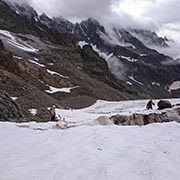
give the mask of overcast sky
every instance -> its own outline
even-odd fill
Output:
[[[180,40],[180,0],[8,0],[11,2],[27,2],[37,10],[39,14],[45,12],[49,17],[56,16],[62,16],[73,22],[83,20],[89,17],[95,18],[98,20],[105,22],[113,22],[124,27],[139,27],[159,31],[162,35],[167,34],[171,35],[171,32],[175,32],[172,34]]]
[[[100,18],[106,18],[111,16],[115,17],[115,16],[119,18],[119,21],[124,21],[118,23],[123,23],[128,25],[128,22],[126,18],[130,19],[136,23],[144,24],[145,25],[156,26],[173,22],[176,22],[180,20],[180,0],[8,0],[11,2],[22,2],[26,1],[36,9],[40,13],[44,12],[51,16],[56,16],[60,15],[68,19],[73,20],[77,19],[78,20],[84,19],[89,17]]]

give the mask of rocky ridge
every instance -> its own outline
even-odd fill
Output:
[[[117,115],[110,117],[110,120],[113,121],[114,124],[123,126],[128,125],[136,125],[141,126],[146,125],[152,123],[161,123],[175,121],[179,123],[180,123],[180,107],[178,106],[171,109],[166,110],[155,113],[143,114],[136,113],[131,115]]]

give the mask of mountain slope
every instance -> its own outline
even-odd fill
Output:
[[[145,91],[153,96],[157,97],[161,96],[166,97],[178,97],[179,90],[170,92],[168,88],[172,83],[180,80],[180,63],[172,58],[157,52],[156,50],[151,49],[147,47],[142,43],[141,38],[139,40],[136,35],[134,37],[135,32],[141,34],[141,36],[147,39],[152,44],[161,46],[166,47],[168,46],[163,38],[159,38],[157,34],[149,31],[137,30],[127,30],[113,26],[108,31],[95,20],[91,19],[87,19],[87,20],[75,25],[73,32],[78,37],[80,45],[86,44],[90,44],[96,52],[107,61],[111,71],[113,73],[120,79],[124,80],[136,87]],[[165,76],[166,73],[169,76]]]
[[[35,21],[38,19],[36,19],[37,13],[35,13],[30,7],[31,11],[28,14],[28,16],[26,13],[22,13],[18,14],[18,10],[15,11],[14,9],[5,2],[2,0],[0,0],[0,10],[1,8],[0,15],[1,16],[0,25],[1,29],[7,30],[15,33],[30,34],[31,34],[38,37],[44,41],[50,41],[54,43],[63,45],[67,45],[71,46],[75,44],[75,40],[73,36],[71,34],[67,33],[59,33],[59,31],[55,29],[49,27],[43,24],[39,21]],[[17,8],[20,9],[20,8],[21,7]]]
[[[45,121],[49,121],[49,111],[46,109],[55,103],[58,107],[62,106],[66,108],[78,108],[88,106],[94,103],[98,99],[115,100],[132,99],[144,97],[144,98],[148,96],[131,88],[122,81],[118,80],[110,71],[105,60],[99,57],[100,56],[89,47],[85,47],[82,49],[76,46],[74,42],[70,43],[70,39],[67,43],[67,36],[53,29],[51,31],[56,33],[51,35],[51,39],[49,41],[45,38],[35,33],[29,34],[31,30],[25,28],[19,31],[19,24],[21,21],[30,25],[32,30],[39,30],[47,35],[50,29],[46,25],[39,22],[40,26],[34,21],[29,20],[29,17],[22,16],[18,14],[9,6],[5,3],[1,1],[0,6],[1,10],[5,7],[6,11],[3,11],[1,18],[2,22],[11,17],[11,25],[0,23],[0,38],[4,42],[4,46],[1,41],[0,66],[0,88],[8,93],[11,97],[16,97],[16,101],[20,106],[24,115],[27,120]],[[57,43],[54,43],[53,38],[56,38],[56,34],[64,39],[61,40],[57,38]],[[31,113],[31,109],[36,109],[37,113],[34,117]],[[13,32],[7,31],[12,29],[13,23],[16,28]],[[68,36],[73,36],[71,33]]]

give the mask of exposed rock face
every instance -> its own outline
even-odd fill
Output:
[[[61,33],[57,30],[52,27],[48,27],[47,24],[41,23],[42,22],[37,19],[37,13],[32,8],[25,5],[17,9],[17,7],[12,8],[12,4],[11,6],[9,5],[5,2],[1,0],[0,1],[0,10],[1,8],[0,15],[1,19],[0,24],[1,29],[5,29],[12,32],[26,34],[31,34],[45,41],[49,41],[54,43],[57,44],[63,45],[74,46],[76,42],[75,38],[72,34],[66,33]],[[17,12],[15,12],[14,8],[15,8]],[[19,13],[21,14],[16,14]]]
[[[0,93],[0,121],[4,121],[17,122],[24,122],[25,120],[18,106],[8,95],[9,94],[4,94]]]
[[[119,125],[140,125],[138,126],[146,125],[152,123],[157,123],[169,122],[173,121],[180,122],[180,107],[177,107],[170,110],[159,113],[141,114],[136,114],[136,113],[132,115],[127,116],[125,115],[117,115],[110,117],[114,124]]]
[[[38,14],[37,13],[28,3],[24,3],[20,5],[16,3],[13,5],[10,4],[12,8],[17,14],[21,15],[30,19],[34,19],[32,18],[36,19],[38,18]]]
[[[0,50],[4,50],[4,46],[2,40],[0,40]]]
[[[89,19],[75,25],[73,33],[76,35],[79,41],[84,41],[96,47],[101,56],[104,52],[109,57],[105,56],[111,71],[114,74],[120,79],[130,81],[132,85],[131,86],[135,87],[142,91],[144,91],[153,97],[158,98],[162,98],[179,97],[178,93],[175,92],[169,93],[165,87],[166,87],[173,82],[179,80],[180,65],[175,61],[171,58],[162,54],[155,50],[148,48],[145,43],[140,39],[144,39],[152,45],[155,45],[161,47],[167,47],[168,45],[164,39],[160,37],[154,32],[142,30],[131,31],[127,29],[122,29],[115,26],[111,28],[111,32],[102,26],[95,20]],[[169,74],[169,76],[165,76],[165,74]]]
[[[169,101],[165,100],[160,100],[157,105],[158,105],[158,109],[172,108],[172,105]]]

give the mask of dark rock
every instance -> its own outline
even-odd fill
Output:
[[[158,109],[172,108],[172,105],[169,101],[165,100],[160,100],[157,105],[158,105]]]
[[[7,94],[2,94],[4,93],[0,92],[0,121],[4,121],[17,122],[23,122],[25,121],[24,117],[21,112],[18,106]]]
[[[72,34],[68,33],[61,33],[56,29],[52,27],[46,26],[49,24],[40,23],[42,22],[37,19],[37,13],[32,7],[28,7],[28,5],[26,4],[21,6],[15,7],[4,1],[0,0],[0,10],[1,8],[0,15],[1,19],[0,24],[1,29],[5,29],[12,32],[26,34],[31,34],[40,38],[41,40],[53,42],[53,43],[63,45],[73,46],[76,44],[76,40],[74,36]],[[19,13],[21,14],[17,14],[17,12]]]
[[[4,45],[1,39],[0,41],[0,50],[4,50],[5,48],[4,49]]]
[[[126,122],[127,118],[126,120],[123,116],[117,115],[113,116],[109,119],[113,119],[114,124],[119,125],[117,124],[122,124],[122,123]]]
[[[117,115],[110,117],[111,121],[113,121],[114,124],[119,125],[124,125],[122,126],[129,125],[140,125],[138,126],[146,125],[152,123],[158,123],[169,122],[173,121],[180,122],[180,115],[179,117],[180,112],[180,108],[172,108],[172,109],[159,113],[141,114],[135,114],[137,113],[130,115]]]

